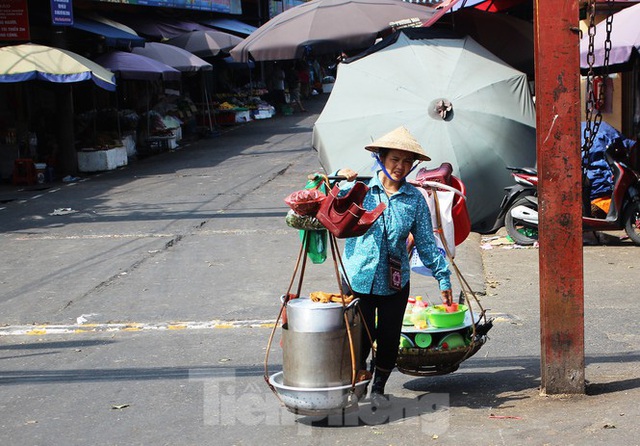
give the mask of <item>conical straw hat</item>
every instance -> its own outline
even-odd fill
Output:
[[[401,150],[413,153],[415,156],[416,160],[429,161],[431,158],[427,156],[423,149],[419,143],[404,126],[401,126],[375,140],[369,145],[365,146],[365,149],[377,153],[379,148],[383,148]]]

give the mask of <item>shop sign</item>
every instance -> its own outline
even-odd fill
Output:
[[[167,8],[175,8],[215,12],[228,13],[238,9],[238,4],[237,0],[95,0],[101,2],[127,4],[142,6],[160,7]]]
[[[64,26],[70,26],[74,24],[73,15],[73,11],[72,0],[50,0],[51,6],[51,17],[53,25]]]
[[[27,6],[27,0],[3,0],[0,4],[0,41],[26,41],[30,40],[28,15]]]

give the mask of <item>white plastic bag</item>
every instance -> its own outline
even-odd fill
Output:
[[[436,214],[436,210],[435,199],[433,195],[434,191],[418,187],[428,205],[430,210],[433,229],[438,249],[446,259],[447,256],[443,240],[446,241],[447,247],[452,257],[455,257],[455,240],[454,225],[452,215],[452,209],[455,192],[439,190],[435,192],[438,196],[438,202],[440,210],[440,215],[442,227],[442,232],[438,232],[438,222]],[[419,274],[427,276],[433,276],[432,271],[422,263],[414,246],[411,256],[410,261],[411,270]]]

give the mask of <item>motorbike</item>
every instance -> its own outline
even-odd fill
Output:
[[[536,168],[532,167],[517,167],[507,166],[506,169],[511,171],[515,184],[511,186],[505,187],[505,194],[500,205],[500,209],[495,222],[492,228],[488,230],[488,233],[494,233],[499,229],[505,225],[505,219],[508,212],[516,203],[523,204],[526,197],[537,197],[537,185],[538,181]]]
[[[583,207],[585,212],[582,218],[583,231],[593,231],[624,230],[634,244],[640,245],[640,174],[628,166],[628,157],[620,141],[614,141],[605,149],[604,158],[611,169],[613,180],[613,188],[610,198],[610,203],[605,197],[603,209],[588,205]],[[514,180],[524,188],[519,194],[513,194],[508,191],[503,200],[504,225],[510,237],[517,243],[521,245],[532,245],[538,240],[538,225],[539,221],[537,187],[538,181],[537,172],[532,168],[513,170]],[[527,189],[534,188],[533,192]]]

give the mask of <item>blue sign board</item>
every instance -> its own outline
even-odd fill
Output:
[[[53,25],[66,26],[70,26],[74,24],[73,17],[73,9],[72,0],[50,0],[51,8],[51,17]]]
[[[195,10],[226,13],[236,13],[241,12],[241,5],[240,0],[93,0],[95,1],[112,3],[129,4],[144,6],[149,6],[171,8],[177,8]]]

